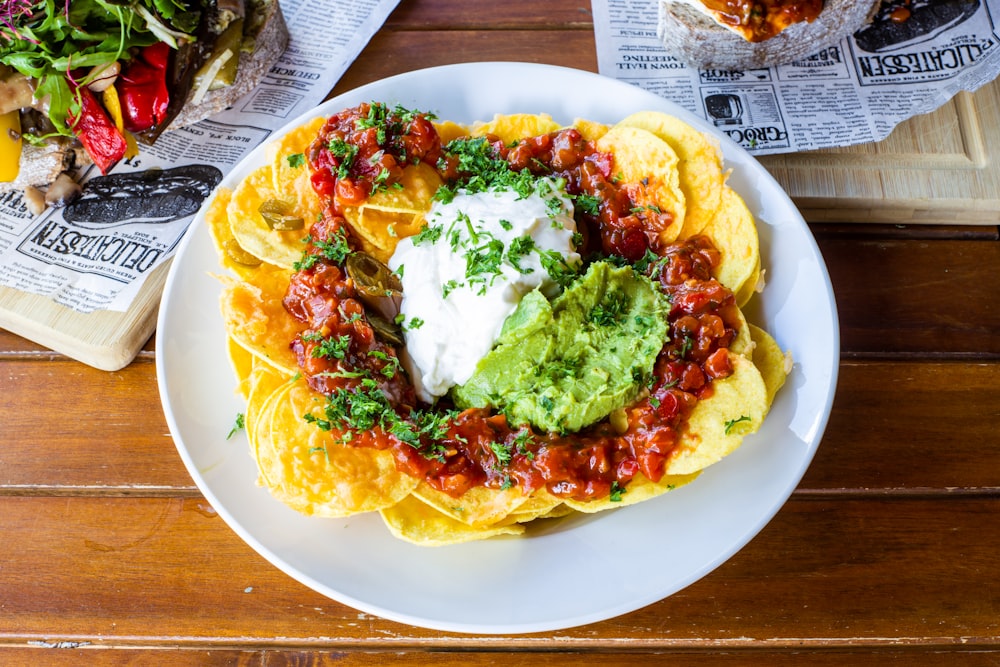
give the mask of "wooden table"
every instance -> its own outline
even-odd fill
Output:
[[[1000,246],[995,223],[968,227],[839,225],[829,212],[823,223],[811,225],[832,275],[841,319],[842,360],[837,398],[818,456],[786,506],[748,546],[711,574],[673,596],[623,617],[554,633],[503,637],[457,635],[415,628],[361,613],[306,589],[264,561],[220,519],[194,486],[174,448],[158,401],[152,339],[135,362],[118,372],[97,371],[0,330],[0,664],[311,664],[493,664],[499,650],[518,653],[510,664],[817,664],[993,665],[1000,661]],[[587,0],[470,3],[463,0],[405,0],[333,92],[414,68],[464,61],[503,60],[543,62],[597,71],[592,24]]]

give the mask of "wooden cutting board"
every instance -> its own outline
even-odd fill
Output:
[[[858,222],[904,224],[957,224],[994,225],[1000,223],[1000,81],[994,81],[973,93],[962,92],[935,112],[912,118],[899,126],[883,142],[793,154],[761,157],[760,161],[787,191],[809,222]]]
[[[100,311],[84,314],[57,304],[48,298],[0,286],[0,327],[98,369],[112,371],[121,369],[132,361],[154,331],[158,307],[169,266],[169,261],[153,271],[146,280],[129,310],[125,312]]]
[[[842,222],[912,224],[999,224],[1000,218],[1000,85],[996,80],[973,94],[963,92],[937,111],[905,122],[881,143],[760,158],[764,165],[786,189],[809,222]],[[0,287],[0,327],[101,370],[117,370],[130,363],[154,331],[158,304],[168,268],[163,265],[148,279],[132,307],[125,313],[105,311],[82,315],[42,297]]]

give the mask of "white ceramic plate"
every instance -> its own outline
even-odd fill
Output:
[[[608,512],[560,520],[520,538],[505,538],[439,548],[417,547],[391,537],[376,514],[338,520],[305,517],[283,506],[255,484],[257,473],[243,437],[225,440],[232,421],[245,408],[234,393],[235,381],[225,352],[225,335],[218,305],[220,286],[208,273],[220,270],[202,215],[195,220],[179,248],[166,284],[158,319],[157,372],[163,408],[181,457],[201,491],[234,531],[275,566],[314,590],[361,611],[417,626],[465,633],[513,633],[550,631],[607,619],[653,603],[705,576],[753,538],[787,500],[811,461],[826,424],[834,394],[839,358],[839,333],[834,297],[823,260],[801,215],[768,173],[736,144],[720,136],[726,162],[734,171],[729,181],[757,216],[768,285],[747,310],[749,319],[767,328],[794,357],[794,369],[760,432],[748,438],[736,453],[705,471],[694,483],[648,502]],[[439,118],[465,122],[491,119],[495,113],[546,112],[565,124],[577,117],[612,123],[638,110],[664,110],[710,132],[714,129],[664,99],[622,82],[579,71],[530,64],[476,63],[421,70],[370,84],[323,104],[312,117],[373,100],[434,112]],[[264,159],[259,148],[222,182],[231,188]]]

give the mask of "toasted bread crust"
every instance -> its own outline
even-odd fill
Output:
[[[262,2],[254,2],[265,12],[263,16],[255,19],[261,22],[261,28],[255,39],[252,51],[241,52],[236,79],[231,86],[208,92],[199,104],[186,104],[166,129],[168,131],[194,124],[226,109],[257,86],[285,50],[289,37],[287,26],[277,0],[266,0]]]
[[[736,33],[720,25],[685,2],[678,0],[660,0],[659,9],[658,35],[668,52],[692,66],[704,69],[747,69],[773,66],[799,60],[835,44],[870,23],[882,0],[826,0],[823,10],[814,21],[794,24],[772,38],[752,44]]]

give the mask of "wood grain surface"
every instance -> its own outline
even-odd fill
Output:
[[[114,372],[95,369],[0,328],[0,665],[402,665],[778,665],[995,665],[1000,663],[1000,436],[996,427],[1000,414],[1000,231],[996,226],[858,225],[834,207],[811,227],[829,268],[840,317],[842,362],[830,420],[815,459],[788,503],[746,547],[713,572],[675,595],[627,615],[559,632],[504,636],[444,633],[391,622],[332,601],[294,581],[264,560],[237,536],[199,493],[176,452],[160,407],[155,374],[156,337],[145,340],[134,362]],[[477,59],[528,60],[595,69],[589,2],[471,4],[460,0],[404,1],[337,88],[347,88],[416,66]]]

